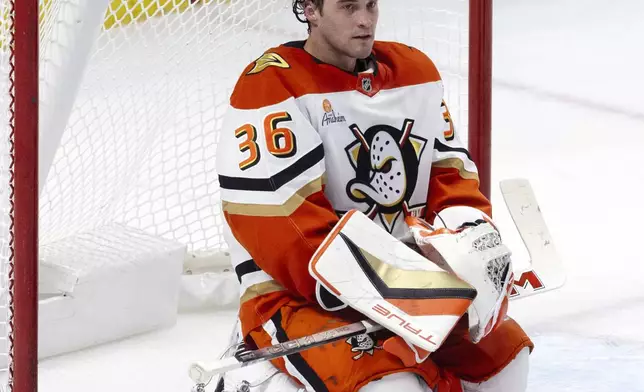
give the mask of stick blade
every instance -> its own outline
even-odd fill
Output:
[[[529,181],[525,179],[509,179],[500,182],[500,188],[507,207],[530,256],[531,269],[521,271],[515,271],[515,283],[510,297],[525,297],[546,291],[557,289],[565,284],[566,277],[564,268],[544,219]]]

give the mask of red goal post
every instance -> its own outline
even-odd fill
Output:
[[[0,348],[0,354],[7,356],[8,367],[1,382],[16,392],[31,392],[37,389],[38,331],[37,322],[38,300],[38,269],[39,187],[41,191],[40,211],[48,215],[57,208],[57,203],[65,202],[65,198],[42,200],[44,183],[38,184],[38,172],[43,173],[43,165],[38,158],[43,156],[39,149],[38,120],[43,121],[38,107],[44,98],[39,95],[39,66],[45,59],[37,57],[44,52],[39,46],[39,3],[48,4],[79,0],[0,0],[2,39],[0,57],[4,62],[0,66],[4,67],[2,78],[8,79],[0,85],[5,89],[3,100],[9,98],[8,112],[1,127],[6,144],[0,155],[7,155],[0,168],[0,178],[6,183],[0,190],[0,207],[2,214],[9,218],[8,223],[0,219],[0,229],[8,232],[6,244],[0,237],[0,251],[5,251],[7,260],[2,260],[4,268],[8,268],[8,274],[0,286],[6,299],[0,308],[6,307],[4,337],[7,347]],[[466,102],[459,106],[460,129],[468,129],[469,136],[467,140],[470,152],[479,169],[482,191],[490,196],[491,150],[492,0],[448,0],[456,4],[466,3],[469,14],[466,26],[461,26],[461,30],[466,32],[469,43],[456,45],[467,50],[466,71],[463,80],[467,80],[466,92],[457,91],[456,96],[467,95]],[[181,211],[185,225],[161,223],[162,229],[153,227],[160,211],[154,211],[154,219],[147,217],[147,207],[135,206],[127,210],[138,199],[132,198],[119,205],[124,215],[117,219],[128,224],[141,224],[141,230],[184,243],[189,253],[209,249],[208,235],[221,235],[216,229],[204,228],[193,221],[191,207]],[[98,70],[104,72],[103,68],[92,68],[94,61],[112,58],[119,51],[100,56],[110,47],[100,40],[118,37],[121,47],[127,45],[128,36],[114,29],[127,26],[138,34],[139,30],[130,27],[138,24],[143,25],[147,22],[121,19],[127,17],[136,19],[137,14],[113,5],[129,3],[122,0],[111,0],[110,9],[103,11],[105,23],[96,44],[92,46],[94,52],[80,63],[88,63],[79,75]],[[163,8],[171,4],[180,4],[181,11],[172,10],[174,14],[196,7],[214,3],[234,6],[236,2],[253,2],[257,0],[140,0],[142,4],[157,3],[154,14],[145,14],[145,20],[159,20],[169,13]],[[240,13],[233,15],[234,28],[240,28],[240,36],[247,40],[252,36],[254,27],[266,28],[274,36],[282,33],[271,26],[267,27],[265,19],[242,7]],[[82,79],[74,83],[63,83],[64,87],[76,84],[83,93],[73,97],[73,101],[68,103],[74,123],[64,125],[57,137],[58,142],[65,139],[63,133],[75,132],[79,126],[78,115],[87,115],[78,99],[92,100]],[[394,29],[405,30],[405,5],[395,10],[400,13],[400,19],[386,20],[391,15],[383,15],[382,33],[388,37],[404,36]],[[65,161],[54,156],[58,146],[46,153],[48,164],[44,171],[57,166],[47,179],[57,175]],[[218,34],[220,28],[217,24],[231,21],[210,15],[213,24],[206,30],[192,33],[195,40],[206,34]],[[288,10],[288,7],[279,8],[267,5],[291,0],[264,0],[261,5],[272,12]],[[230,85],[224,85],[212,101],[219,106],[222,102],[221,97],[229,93]],[[191,23],[192,19],[176,17],[168,29],[178,29],[177,21]],[[56,236],[50,236],[50,227],[57,229],[56,223],[45,225],[48,240],[59,240]],[[128,108],[128,102],[121,106],[110,106],[112,115]],[[206,118],[208,125],[217,126],[221,111],[218,106],[215,120]],[[262,45],[248,41],[240,44],[241,49],[251,46],[255,51]],[[145,123],[144,114],[136,112],[132,121]],[[220,224],[220,218],[207,216],[204,220],[212,221],[215,226]],[[178,179],[175,175],[158,179],[170,183]],[[425,30],[424,25],[407,34],[411,36]],[[283,34],[285,42],[295,36],[290,31]],[[182,64],[187,69],[200,68],[200,64]],[[171,52],[171,61],[180,62],[180,57]],[[239,69],[243,61],[250,61],[250,57],[241,60],[234,66]],[[397,0],[381,0],[384,6],[388,2],[404,3]],[[167,204],[168,210],[177,210],[175,204]],[[187,103],[187,112],[192,113],[196,110]],[[169,79],[168,85],[176,84],[182,81]],[[87,219],[79,215],[78,222],[86,223]],[[175,104],[168,104],[164,110],[174,109]],[[447,0],[436,0],[436,4],[447,4]],[[220,71],[214,62],[213,75]],[[159,89],[162,93],[173,94],[171,90]],[[158,75],[166,74],[170,68],[166,67]],[[203,113],[196,113],[195,118],[204,117]],[[168,142],[159,147],[167,150]],[[40,26],[44,23],[41,9]],[[253,23],[244,20],[246,14]],[[199,235],[190,235],[195,231],[201,231]],[[302,26],[297,26],[298,31],[306,29]],[[434,0],[424,0],[424,5]],[[87,176],[96,177],[91,171]],[[228,29],[222,34],[231,34]],[[137,193],[139,200],[144,197]],[[248,56],[256,54],[249,51]],[[108,28],[110,34],[104,34]],[[191,47],[192,52],[199,52]],[[211,166],[203,165],[211,170]]]
[[[469,33],[469,106],[468,110],[469,126],[468,148],[479,170],[480,185],[483,192],[487,197],[491,198],[492,134],[491,136],[492,122],[492,64],[493,12],[493,0],[470,0]]]
[[[38,0],[14,0],[8,3],[9,9],[4,9],[3,28],[10,30],[13,23],[13,34],[8,34],[12,42],[4,42],[14,50],[9,59],[9,82],[4,93],[11,98],[12,105],[9,109],[9,160],[2,163],[9,163],[9,183],[3,185],[3,191],[9,190],[10,237],[9,242],[8,287],[1,287],[8,290],[8,314],[6,327],[8,350],[7,390],[18,392],[31,392],[37,390],[37,373],[38,249],[38,153]],[[12,10],[14,18],[8,17]]]

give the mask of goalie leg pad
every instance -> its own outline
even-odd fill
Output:
[[[430,357],[440,368],[447,371],[462,380],[474,383],[481,383],[492,378],[501,372],[524,349],[531,350],[535,347],[533,343],[517,322],[510,318],[501,323],[497,328],[477,344],[472,343],[468,335],[468,326],[465,317],[455,329],[451,336],[440,349]]]
[[[527,389],[527,382],[529,370],[529,348],[526,347],[500,372],[488,380],[480,383],[463,382],[464,392],[525,392]]]
[[[383,377],[382,379],[369,382],[368,384],[361,388],[360,388],[358,392],[389,392],[399,390],[397,391],[414,392],[432,392],[428,385],[419,377],[415,374],[411,373],[395,373]]]

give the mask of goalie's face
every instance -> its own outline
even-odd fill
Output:
[[[310,13],[307,17],[311,25],[311,38],[322,41],[334,52],[339,55],[355,59],[361,59],[369,56],[373,47],[379,13],[377,0],[324,0],[322,10],[313,6],[308,9]]]

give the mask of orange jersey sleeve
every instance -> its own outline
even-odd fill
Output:
[[[308,264],[313,254],[338,220],[337,216],[323,192],[325,168],[324,149],[320,137],[298,105],[285,78],[306,81],[309,76],[300,68],[293,67],[287,61],[288,56],[271,50],[245,70],[231,97],[231,104],[218,145],[217,162],[224,216],[234,240],[240,244],[251,259],[244,264],[243,255],[232,261],[238,272],[242,268],[248,270],[260,269],[266,274],[254,277],[242,297],[242,301],[283,289],[312,301],[315,300],[315,282],[308,272]]]

